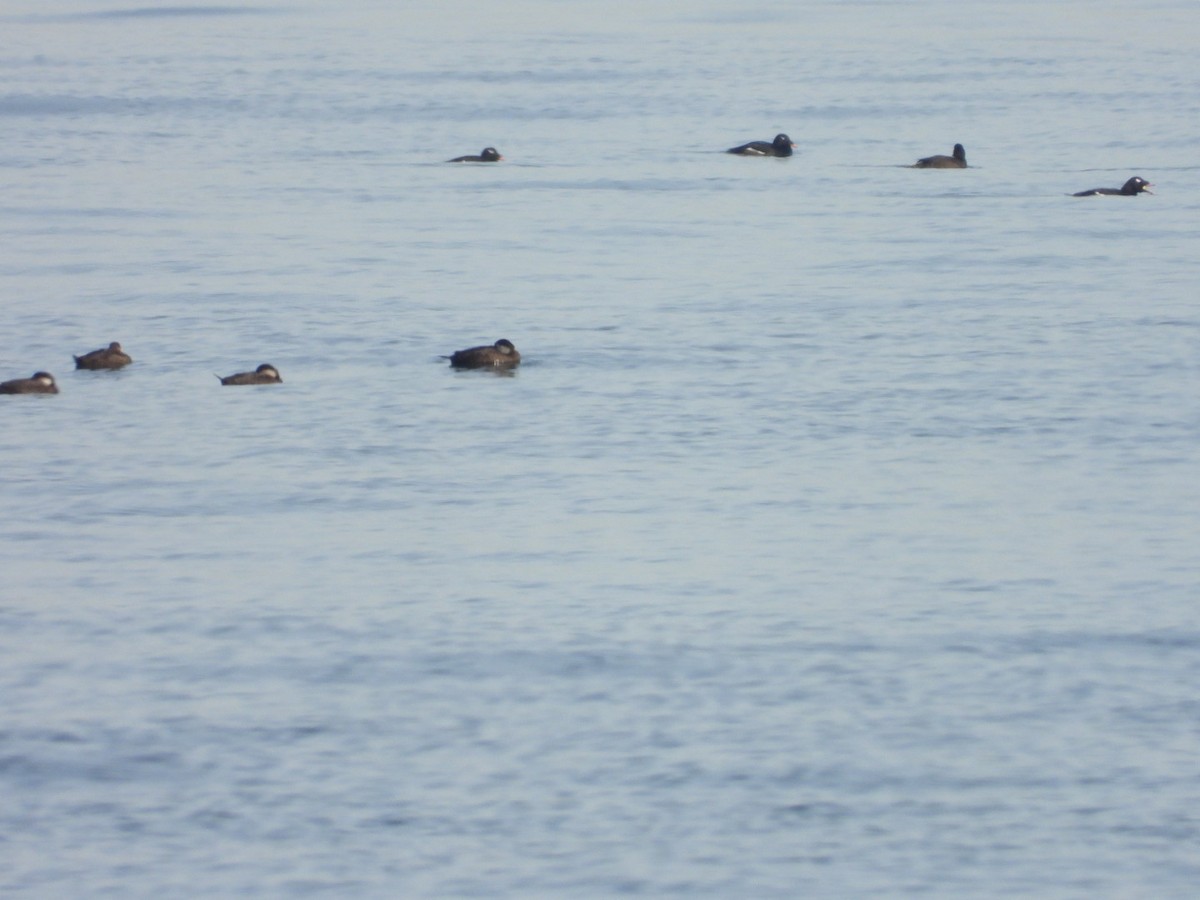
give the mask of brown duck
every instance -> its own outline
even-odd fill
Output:
[[[282,379],[275,367],[269,364],[261,364],[254,372],[245,372],[223,377],[216,375],[223,385],[253,385],[282,383]]]
[[[952,156],[937,155],[920,159],[911,167],[918,168],[967,168],[966,156],[963,145],[957,144],[953,146]]]
[[[450,366],[457,368],[513,368],[521,362],[521,356],[510,340],[500,339],[490,346],[480,346],[457,351],[450,355],[441,357],[450,359]]]
[[[98,349],[80,356],[74,356],[77,369],[97,370],[104,369],[116,369],[129,365],[133,359],[123,351],[119,342],[114,341],[106,348]]]
[[[47,372],[39,371],[29,378],[23,379],[16,379],[0,383],[0,394],[55,394],[59,393],[53,376]]]

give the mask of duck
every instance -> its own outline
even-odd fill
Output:
[[[1152,185],[1138,175],[1127,180],[1120,189],[1108,188],[1097,188],[1074,193],[1073,196],[1079,197],[1103,195],[1110,196],[1116,195],[1127,196],[1135,196],[1140,193],[1154,194],[1149,189]]]
[[[97,370],[104,369],[116,369],[129,365],[133,359],[123,351],[119,342],[114,341],[106,348],[98,349],[79,356],[74,356],[77,369]]]
[[[222,385],[246,385],[275,384],[282,383],[282,379],[275,367],[265,363],[258,366],[254,372],[245,372],[223,377],[216,374]]]
[[[467,155],[461,156],[448,160],[448,162],[456,163],[475,162],[494,162],[503,160],[505,158],[493,147],[485,147],[479,155]]]
[[[916,168],[968,168],[964,147],[960,144],[955,144],[951,156],[941,155],[936,155],[920,159],[911,167]]]
[[[790,157],[793,153],[794,144],[786,134],[781,133],[776,135],[773,141],[753,141],[729,149],[725,152],[732,154],[750,156],[782,157]]]
[[[49,372],[39,371],[29,378],[11,380],[0,383],[0,394],[55,394],[59,393],[54,377]]]
[[[450,355],[441,357],[449,360],[452,368],[513,368],[521,362],[521,356],[511,341],[503,338],[488,346],[479,346],[457,351]]]

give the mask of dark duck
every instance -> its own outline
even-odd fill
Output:
[[[479,162],[496,162],[505,159],[494,147],[487,147],[478,155],[467,155],[461,156],[448,160],[448,162],[456,163]]]
[[[920,159],[911,167],[918,168],[967,168],[966,156],[963,145],[955,143],[951,156],[936,155]]]
[[[11,380],[0,383],[0,394],[55,394],[59,393],[53,376],[47,372],[39,371],[29,378]]]
[[[791,157],[795,145],[786,134],[780,133],[771,142],[763,141],[754,141],[728,149],[726,153],[748,156],[783,157]]]
[[[275,367],[269,364],[261,364],[252,372],[245,372],[223,377],[216,375],[223,385],[254,385],[282,383],[282,379]]]
[[[455,368],[473,369],[478,368],[513,368],[521,362],[521,356],[511,341],[501,338],[492,345],[475,347],[457,351],[450,355],[441,357],[450,360],[450,365]]]
[[[77,369],[96,370],[121,368],[132,363],[132,358],[122,350],[120,343],[114,341],[106,348],[98,349],[80,356],[74,356]]]
[[[1152,185],[1139,176],[1134,176],[1126,181],[1122,188],[1096,188],[1074,193],[1074,197],[1097,196],[1135,196],[1140,193],[1154,194],[1149,189]]]

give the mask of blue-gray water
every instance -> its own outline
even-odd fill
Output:
[[[1200,23],[1191,0],[1139,3],[560,2],[138,6],[10,0],[0,18],[0,380],[52,371],[59,397],[0,397],[0,894],[36,897],[350,896],[1190,897],[1200,879],[1200,199]],[[514,377],[452,372],[438,354],[507,336],[526,357]],[[118,339],[137,361],[119,373],[74,372],[71,357]],[[799,144],[790,160],[741,159],[718,151],[784,130]],[[1066,194],[1137,175],[1156,184],[1154,197],[1073,199]],[[281,369],[282,387],[222,388],[214,378],[267,362]],[[963,142],[972,169],[928,172],[901,166]],[[488,144],[508,158],[492,167],[443,164]]]

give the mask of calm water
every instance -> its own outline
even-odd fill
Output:
[[[158,7],[10,0],[0,18],[0,309],[0,379],[53,371],[59,397],[0,397],[0,893],[18,896],[696,896],[1189,897],[1200,879],[1200,334],[1200,83],[1194,3],[865,3],[408,3]],[[438,354],[510,337],[526,359],[513,377],[452,372]],[[119,373],[73,372],[70,357],[119,339],[137,362]],[[718,151],[784,130],[799,144],[791,160],[740,159]],[[279,388],[222,388],[214,378],[269,361],[284,374]],[[1073,199],[1070,191],[1120,184],[1136,173],[1156,184],[1154,197]],[[965,143],[969,171],[917,171],[901,166]],[[489,144],[508,158],[492,167],[441,163]]]

